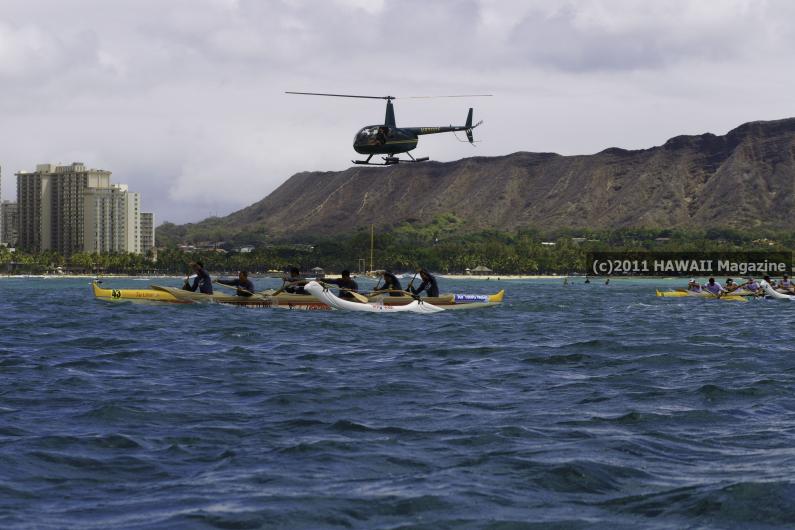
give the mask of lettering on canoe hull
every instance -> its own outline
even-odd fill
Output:
[[[489,295],[476,295],[458,294],[454,295],[454,301],[457,303],[466,303],[479,302],[484,303],[489,301]]]

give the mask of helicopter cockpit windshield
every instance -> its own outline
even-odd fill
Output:
[[[389,129],[382,125],[375,125],[362,128],[356,135],[354,141],[354,145],[383,145],[386,143],[386,139],[389,134]]]

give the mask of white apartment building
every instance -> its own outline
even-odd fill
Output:
[[[154,213],[148,212],[140,212],[140,231],[141,237],[140,241],[142,254],[147,255],[151,250],[155,248],[155,218]]]
[[[86,190],[84,196],[83,251],[89,253],[141,253],[140,194],[135,192],[129,192],[127,185],[112,185],[108,188],[90,188]]]

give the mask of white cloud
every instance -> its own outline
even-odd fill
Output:
[[[302,170],[337,170],[350,166],[352,134],[361,126],[382,120],[384,102],[286,96],[284,90],[409,95],[494,92],[496,97],[477,100],[396,101],[398,124],[437,125],[462,121],[469,105],[486,124],[475,134],[483,141],[475,150],[449,136],[423,137],[417,154],[443,160],[473,155],[497,155],[519,150],[588,153],[613,145],[631,148],[647,147],[682,132],[724,131],[744,121],[789,116],[795,75],[791,69],[795,32],[787,23],[795,16],[795,6],[783,0],[739,0],[643,2],[632,0],[553,1],[549,0],[385,1],[333,0],[145,0],[108,2],[101,0],[4,0],[0,23],[0,162],[5,171],[3,198],[13,198],[14,172],[44,161],[69,162],[78,157],[88,164],[113,170],[115,180],[142,192],[145,207],[156,209],[159,220],[198,220],[210,213],[224,214],[262,198],[291,174]]]

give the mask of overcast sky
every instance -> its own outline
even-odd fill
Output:
[[[283,95],[285,90],[394,95],[493,93],[493,98],[396,101],[397,125],[418,126],[462,123],[469,105],[485,123],[475,134],[481,141],[475,149],[449,135],[423,137],[415,154],[445,161],[476,155],[500,155],[522,150],[586,155],[609,147],[642,148],[660,144],[673,135],[709,132],[721,134],[746,121],[795,117],[795,3],[788,0],[593,0],[589,1],[505,0],[0,0],[0,163],[3,169],[3,199],[15,199],[16,172],[43,162],[68,163],[75,161],[113,171],[113,180],[143,194],[144,209],[155,211],[158,221],[197,221],[211,214],[222,215],[261,199],[296,171],[339,170],[351,166],[353,135],[361,125],[383,122],[384,102]]]

